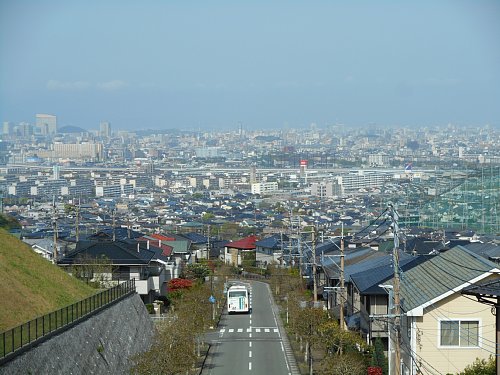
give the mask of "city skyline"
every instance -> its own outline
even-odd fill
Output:
[[[150,1],[147,5],[126,1],[71,3],[55,0],[40,2],[30,0],[21,2],[0,1],[0,121],[34,122],[36,113],[56,114],[59,128],[68,125],[97,130],[101,121],[109,121],[115,129],[131,130],[176,128],[193,130],[236,129],[240,124],[247,129],[296,128],[315,123],[320,127],[330,124],[424,126],[453,124],[473,126],[500,125],[500,48],[494,39],[500,32],[500,25],[494,21],[500,14],[500,4],[494,1],[465,2],[461,1],[391,3],[387,1],[347,3],[338,1],[309,3],[289,2],[238,4],[223,1],[190,3]]]

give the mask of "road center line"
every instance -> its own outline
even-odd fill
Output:
[[[249,358],[252,358],[252,351],[249,351]]]
[[[252,370],[252,362],[249,362],[249,370]]]
[[[253,342],[249,341],[249,347],[252,347],[252,343]]]

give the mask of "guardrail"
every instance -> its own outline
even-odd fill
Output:
[[[37,342],[40,342],[52,335],[58,333],[87,318],[108,306],[113,304],[128,295],[135,293],[135,280],[132,279],[113,287],[93,295],[87,298],[27,322],[1,333],[0,334],[0,365],[9,360],[16,355],[23,349]]]

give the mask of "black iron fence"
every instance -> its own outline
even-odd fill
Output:
[[[88,317],[94,313],[128,295],[135,293],[135,280],[131,279],[116,286],[100,292],[87,298],[17,326],[0,334],[0,364],[5,359],[28,345],[41,340],[49,335],[68,328],[73,324]]]

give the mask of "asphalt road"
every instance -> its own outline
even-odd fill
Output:
[[[298,373],[293,356],[289,347],[287,338],[282,336],[283,330],[270,295],[268,285],[261,282],[252,281],[247,283],[251,289],[251,312],[247,314],[229,314],[225,311],[215,332],[212,337],[212,346],[201,374],[208,375],[243,375],[248,374],[261,375],[293,375]]]

